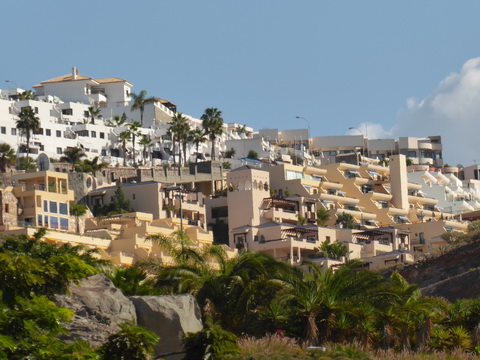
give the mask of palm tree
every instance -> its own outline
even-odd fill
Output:
[[[153,103],[156,101],[155,97],[151,97],[147,98],[147,92],[146,90],[142,90],[137,96],[137,94],[132,92],[131,95],[133,99],[133,103],[131,107],[132,111],[136,110],[140,110],[141,119],[140,123],[143,128],[143,118],[145,107],[145,105]]]
[[[122,126],[125,122],[126,122],[127,118],[124,112],[123,115],[120,117],[119,115],[115,115],[114,114],[113,119],[109,120],[108,125],[118,127]]]
[[[146,165],[146,161],[148,153],[148,148],[153,146],[153,142],[148,136],[144,135],[143,135],[138,144],[143,146],[143,165]]]
[[[75,203],[71,202],[69,207],[70,215],[75,216],[76,220],[76,233],[80,233],[79,221],[79,217],[80,217],[86,214],[87,210],[87,206],[83,204]]]
[[[127,145],[127,144],[131,139],[131,133],[127,130],[125,130],[120,133],[117,140],[122,145],[123,157],[123,166],[126,166]]]
[[[329,211],[323,208],[318,208],[316,212],[317,220],[316,218],[317,225],[323,226],[327,225],[326,224],[330,219],[330,215]]]
[[[36,96],[35,95],[31,90],[28,90],[23,92],[18,95],[18,100],[35,100]]]
[[[99,157],[97,156],[91,160],[86,159],[83,161],[79,167],[80,170],[87,173],[91,173],[95,177],[97,172],[108,166],[108,163],[104,162],[99,162]]]
[[[201,117],[202,123],[205,133],[209,138],[210,141],[212,142],[211,155],[212,160],[215,160],[215,142],[218,136],[223,135],[223,125],[224,121],[222,117],[222,112],[215,108],[207,108],[204,113]]]
[[[239,135],[245,134],[247,137],[251,135],[251,132],[247,130],[245,123],[243,126],[237,126],[234,131]]]
[[[196,145],[196,152],[195,163],[199,162],[198,161],[198,157],[199,145],[205,142],[206,141],[205,134],[203,130],[199,128],[198,128],[191,130],[189,136],[189,141]]]
[[[7,167],[12,166],[10,165],[15,165],[16,161],[16,156],[15,152],[11,146],[9,144],[5,143],[1,143],[0,146],[0,172],[6,172]]]
[[[27,146],[26,151],[26,158],[28,158],[30,147],[30,141],[31,133],[38,130],[40,127],[40,119],[36,115],[33,109],[29,106],[23,108],[18,116],[20,117],[16,122],[16,126],[19,130],[25,134]]]
[[[172,136],[173,148],[174,164],[175,162],[175,142],[178,141],[179,155],[179,163],[181,166],[182,160],[182,141],[187,138],[188,134],[189,125],[186,118],[184,117],[182,113],[178,112],[171,118],[171,122],[169,122],[170,127],[167,129]]]
[[[140,136],[141,134],[140,130],[138,129],[142,126],[141,125],[139,122],[135,121],[133,123],[129,124],[129,129],[127,130],[130,134],[132,142],[133,148],[133,163],[134,167],[136,165],[135,156],[135,149],[136,137]]]
[[[68,148],[64,150],[64,154],[60,159],[60,161],[69,163],[73,165],[79,164],[81,162],[82,158],[86,157],[86,155],[82,149],[78,147],[74,147],[72,148]]]
[[[90,122],[91,124],[95,124],[95,119],[98,118],[102,118],[101,111],[100,109],[96,108],[93,106],[89,106],[87,112],[86,110],[84,116],[88,118],[90,118]]]

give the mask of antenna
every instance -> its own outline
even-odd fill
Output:
[[[50,170],[50,166],[51,166],[50,160],[46,154],[45,153],[41,153],[37,158],[36,163],[37,167],[39,170],[40,171],[45,171]]]

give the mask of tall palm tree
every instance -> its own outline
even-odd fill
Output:
[[[68,148],[64,150],[64,154],[60,159],[60,161],[69,163],[73,165],[79,164],[81,162],[82,158],[86,157],[86,155],[82,149],[78,147],[74,147],[72,148]]]
[[[19,114],[19,118],[16,122],[16,126],[21,132],[25,134],[27,147],[26,151],[26,159],[29,155],[30,145],[30,139],[32,132],[39,130],[40,126],[40,119],[36,115],[33,109],[29,106],[23,108]]]
[[[133,151],[133,163],[134,167],[136,165],[135,154],[135,150],[136,138],[141,135],[141,133],[139,129],[141,126],[141,124],[139,122],[135,121],[134,122],[129,124],[129,127],[127,131],[130,133],[131,141],[132,139]]]
[[[7,167],[15,164],[16,162],[16,156],[15,152],[11,146],[9,144],[5,143],[1,143],[0,146],[0,172],[6,172]]]
[[[207,108],[204,113],[201,117],[202,123],[205,133],[209,138],[210,141],[212,142],[211,155],[212,160],[215,160],[215,142],[218,136],[223,135],[223,125],[224,121],[222,117],[222,112],[215,108]]]
[[[141,121],[140,121],[142,128],[143,126],[143,119],[145,107],[145,105],[153,103],[156,101],[155,97],[151,97],[147,98],[147,90],[143,90],[138,94],[132,92],[131,95],[133,99],[133,103],[131,107],[132,111],[136,110],[140,110]]]
[[[203,130],[198,128],[191,130],[189,134],[189,141],[196,145],[196,152],[195,163],[199,162],[198,161],[198,157],[199,145],[205,142],[206,140],[205,134]]]
[[[95,119],[97,118],[102,119],[101,110],[93,106],[89,106],[87,111],[85,111],[85,117],[90,118],[90,122],[91,124],[95,124]]]
[[[123,158],[123,166],[126,166],[127,145],[127,144],[131,139],[131,133],[127,130],[125,130],[120,133],[117,140],[121,145],[122,146]]]
[[[69,209],[70,215],[74,216],[76,219],[76,232],[80,234],[79,217],[80,217],[86,214],[87,210],[87,206],[85,204],[75,203],[71,202],[70,205]]]
[[[169,123],[170,127],[168,129],[172,137],[173,146],[174,162],[175,164],[175,142],[178,141],[179,155],[179,164],[182,165],[182,143],[185,143],[188,136],[188,131],[190,127],[186,119],[181,112],[177,112],[171,119]]]
[[[143,135],[138,144],[143,146],[143,165],[146,165],[146,161],[148,153],[148,148],[152,147],[154,145],[153,141],[148,137],[149,136]]]

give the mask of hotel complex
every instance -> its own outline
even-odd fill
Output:
[[[59,159],[67,149],[82,148],[88,160],[97,157],[110,165],[94,175],[75,171],[71,165],[56,163],[40,164],[37,171],[19,171],[12,169],[1,175],[0,198],[0,233],[33,235],[35,228],[46,227],[45,241],[79,244],[100,249],[101,257],[126,266],[151,257],[165,264],[172,263],[171,254],[151,239],[157,235],[175,240],[171,234],[180,231],[185,233],[191,245],[201,247],[221,242],[230,258],[240,251],[257,251],[294,264],[309,260],[330,268],[351,259],[361,259],[365,268],[378,269],[402,263],[409,263],[436,251],[446,243],[441,236],[446,232],[465,232],[469,223],[462,220],[462,213],[480,210],[480,165],[463,168],[444,167],[440,135],[426,138],[369,139],[361,135],[312,137],[307,129],[289,130],[265,129],[255,132],[249,127],[225,123],[215,146],[221,161],[211,160],[211,143],[187,144],[185,158],[191,162],[189,169],[171,166],[182,161],[169,131],[171,119],[177,112],[176,104],[156,97],[141,111],[132,109],[132,83],[116,77],[96,79],[81,75],[75,67],[70,74],[44,81],[34,86],[36,99],[20,100],[23,89],[0,90],[0,143],[10,144],[19,158],[28,156],[35,159],[42,154],[54,161]],[[29,144],[16,125],[20,111],[29,106],[40,120],[40,128],[33,133]],[[113,203],[120,188],[134,211],[93,218],[98,209]],[[141,123],[137,134],[151,139],[152,145],[145,149],[130,140],[123,144],[120,135],[134,121]],[[323,243],[344,243],[346,256],[333,259],[320,252]],[[70,204],[75,202],[87,204],[90,210],[80,218],[70,214]],[[202,129],[201,119],[185,115],[191,129]],[[123,125],[117,121],[122,117],[127,121]]]

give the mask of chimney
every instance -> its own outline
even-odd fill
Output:
[[[72,79],[75,80],[77,79],[78,71],[79,70],[75,67],[72,67]]]

